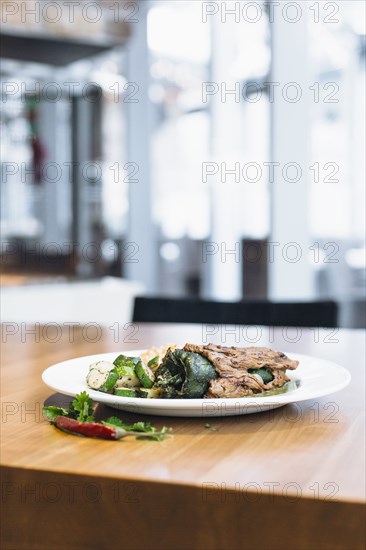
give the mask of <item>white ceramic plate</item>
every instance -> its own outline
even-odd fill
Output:
[[[70,396],[74,396],[84,390],[88,392],[90,396],[94,401],[106,404],[117,409],[138,413],[163,416],[202,417],[209,417],[247,414],[261,412],[283,406],[287,404],[321,397],[339,391],[349,384],[351,377],[349,372],[341,366],[330,361],[310,356],[290,353],[290,357],[301,362],[295,372],[288,372],[288,376],[293,380],[299,381],[299,387],[286,393],[273,396],[214,399],[153,399],[120,397],[96,391],[89,388],[86,383],[86,377],[91,363],[103,360],[113,362],[119,353],[115,352],[104,354],[80,357],[62,362],[49,367],[42,373],[42,378],[46,385],[56,391]],[[145,350],[135,350],[121,353],[130,356],[138,356]]]

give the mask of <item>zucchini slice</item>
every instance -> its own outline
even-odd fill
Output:
[[[159,361],[159,356],[157,356],[153,358],[147,363],[148,367],[153,367],[158,365]]]
[[[114,389],[114,394],[118,396],[127,397],[138,397],[138,393],[137,391],[130,388],[125,388],[120,387]]]
[[[131,357],[123,355],[119,355],[113,362],[114,366],[118,368],[123,370],[125,368],[134,368],[136,364],[140,361],[140,357]]]
[[[92,389],[106,393],[110,393],[113,389],[118,379],[118,374],[112,370],[108,372],[102,372],[96,368],[92,368],[89,372],[86,379],[88,386]]]
[[[132,388],[141,386],[139,379],[135,373],[135,366],[140,360],[139,358],[129,357],[123,355],[119,355],[114,362],[114,370],[118,373],[119,377],[117,387],[125,387]]]
[[[96,368],[91,368],[87,376],[86,380],[88,385],[91,389],[98,390],[105,384],[109,374],[108,372],[102,372],[100,371]]]
[[[163,392],[161,388],[153,388],[149,389],[145,388],[141,388],[139,391],[139,396],[142,398],[159,398],[163,397]]]
[[[117,381],[119,377],[117,372],[113,371],[110,371],[104,383],[100,388],[99,386],[99,391],[106,393],[111,393],[116,384]]]
[[[126,387],[129,388],[137,388],[141,386],[140,381],[133,370],[131,370],[121,377],[118,380],[116,384],[116,388],[122,388]]]
[[[142,361],[139,361],[135,367],[135,372],[140,381],[142,386],[149,389],[153,387],[155,381],[155,377],[152,371],[149,366],[145,365]]]
[[[89,366],[89,370],[96,369],[102,373],[107,373],[111,371],[114,367],[114,364],[110,362],[106,361],[99,361],[94,363]]]

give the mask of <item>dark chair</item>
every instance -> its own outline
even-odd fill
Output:
[[[305,302],[289,302],[277,303],[265,301],[246,301],[229,303],[208,301],[193,299],[183,299],[152,297],[136,297],[134,306],[133,321],[138,322],[200,323],[221,324],[259,325],[270,326],[329,327],[333,328],[337,327],[338,309],[337,304],[331,301]]]

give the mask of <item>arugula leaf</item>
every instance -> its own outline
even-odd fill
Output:
[[[53,406],[45,406],[41,409],[44,415],[50,422],[54,422],[57,417],[60,416],[67,416],[68,412],[67,410],[59,407]]]
[[[83,391],[75,397],[68,412],[68,416],[76,419],[81,422],[94,422],[93,407],[93,402],[86,391]]]

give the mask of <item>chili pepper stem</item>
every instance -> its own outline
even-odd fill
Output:
[[[139,436],[148,436],[146,437],[155,436],[159,436],[163,435],[166,436],[171,435],[166,432],[167,431],[153,432],[131,431],[127,431],[127,433],[122,437],[130,435]]]

